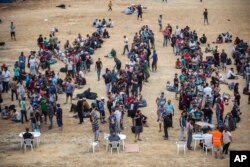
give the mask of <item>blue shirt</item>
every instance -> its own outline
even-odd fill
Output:
[[[152,59],[153,57],[153,61],[156,62],[158,60],[158,56],[157,53],[154,53]]]
[[[173,114],[174,110],[174,108],[172,104],[170,104],[166,103],[164,106],[167,113],[169,114]]]

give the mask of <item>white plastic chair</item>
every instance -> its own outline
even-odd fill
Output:
[[[118,141],[111,141],[113,142],[109,142],[109,145],[111,153],[112,155],[113,149],[116,149],[119,155],[120,147],[120,142]]]
[[[210,148],[211,150],[212,156],[213,154],[213,147],[212,143],[204,143],[203,146],[203,152],[205,148],[206,155],[207,157],[207,152]]]
[[[89,139],[88,141],[89,145],[89,152],[91,148],[92,149],[92,153],[96,152],[95,151],[95,148],[100,144],[97,142],[93,141],[93,139]]]
[[[186,143],[180,143],[176,142],[177,154],[178,156],[179,154],[180,149],[183,149],[185,155],[186,153]]]
[[[24,144],[23,142],[25,153],[26,151],[26,147],[29,146],[31,147],[31,151],[33,151],[33,139],[24,139]]]

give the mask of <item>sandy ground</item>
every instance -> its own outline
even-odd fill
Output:
[[[155,32],[156,42],[156,47],[159,57],[159,65],[157,73],[152,73],[149,82],[143,86],[143,94],[148,102],[148,107],[142,110],[149,119],[149,128],[145,128],[142,137],[143,141],[138,143],[140,148],[140,153],[126,153],[122,152],[118,155],[105,152],[105,143],[102,132],[100,137],[101,141],[99,151],[94,154],[89,153],[87,141],[93,137],[89,120],[78,126],[78,120],[71,118],[69,111],[69,105],[63,105],[64,130],[63,134],[56,128],[47,131],[47,125],[43,125],[42,132],[41,145],[32,152],[28,151],[24,154],[20,149],[18,134],[31,124],[17,124],[4,120],[0,120],[0,166],[67,166],[71,167],[86,166],[131,166],[135,167],[146,166],[198,166],[229,166],[229,156],[222,160],[215,160],[210,154],[206,156],[200,151],[187,151],[186,155],[176,155],[175,141],[178,141],[179,131],[178,118],[180,113],[173,93],[164,91],[166,80],[172,81],[175,72],[179,72],[174,67],[175,58],[170,47],[162,48],[162,35],[158,30],[157,18],[159,14],[163,14],[163,25],[170,23],[174,28],[177,24],[181,27],[188,25],[197,31],[199,35],[206,34],[209,42],[214,41],[218,34],[227,31],[231,32],[234,38],[238,36],[250,43],[249,9],[250,1],[246,0],[206,0],[202,3],[197,0],[169,0],[167,4],[163,3],[159,0],[117,0],[113,2],[113,12],[107,12],[107,0],[45,0],[35,1],[27,0],[23,3],[15,4],[0,4],[0,16],[3,22],[0,26],[0,41],[6,41],[6,48],[0,50],[0,63],[5,63],[12,66],[22,50],[27,56],[30,50],[37,50],[36,41],[39,34],[48,35],[51,27],[56,26],[59,30],[58,37],[64,45],[65,39],[73,40],[79,33],[85,35],[94,31],[91,26],[94,19],[111,18],[115,23],[115,28],[109,30],[111,38],[105,41],[101,49],[97,50],[93,57],[95,61],[100,56],[104,63],[104,67],[113,67],[114,61],[103,57],[113,48],[117,49],[118,56],[123,62],[123,67],[127,58],[121,55],[123,47],[123,35],[127,35],[130,41],[142,25],[148,25]],[[174,128],[169,130],[170,140],[166,141],[162,140],[162,134],[158,133],[158,125],[156,121],[155,100],[161,91],[166,92],[167,98],[171,99],[176,107],[176,113],[174,117]],[[249,142],[250,138],[249,133],[249,105],[247,105],[247,97],[242,95],[242,102],[241,109],[243,116],[238,129],[232,133],[234,139],[229,149],[250,150]],[[135,15],[127,16],[120,12],[131,3],[141,3],[148,8],[143,16],[143,21],[137,21]],[[97,92],[100,97],[105,95],[104,81],[98,82],[93,67],[91,72],[87,74],[87,84],[84,88],[91,87],[93,91]],[[133,143],[134,137],[130,130],[131,120],[125,117],[125,128],[124,132],[127,136],[126,143]],[[10,20],[15,23],[17,31],[17,41],[11,41],[8,30]],[[204,8],[208,8],[210,25],[204,27],[202,13]],[[220,44],[219,51],[223,48],[230,56],[232,44]],[[54,7],[61,3],[72,6],[64,10]],[[10,102],[10,95],[4,94],[4,106]],[[63,64],[58,63],[52,67],[57,71]],[[65,95],[58,97],[61,103],[65,103]],[[101,125],[101,129],[105,132],[109,131],[106,125]],[[242,92],[244,82],[240,78],[240,91]],[[229,92],[226,86],[222,84],[223,91]],[[226,112],[230,110],[232,104],[226,107]],[[47,23],[43,19],[48,19]]]

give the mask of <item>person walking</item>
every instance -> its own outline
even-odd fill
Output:
[[[168,136],[169,138],[168,133],[168,128],[171,127],[172,127],[172,121],[170,117],[170,113],[169,115],[165,109],[164,112],[162,114],[162,118],[164,125],[164,137],[163,135],[164,139],[164,140],[168,140]]]
[[[204,26],[206,23],[209,24],[208,21],[208,12],[206,8],[204,12],[203,11],[204,21]]]
[[[125,35],[124,37],[124,48],[122,56],[123,55],[124,55],[126,51],[129,52],[128,41],[128,39]]]
[[[161,33],[162,29],[162,15],[159,15],[158,22],[159,26],[159,30]]]
[[[179,117],[180,129],[181,127],[180,132],[180,139],[181,141],[185,141],[184,132],[184,131],[186,127],[186,119],[187,115],[186,117],[186,112],[182,112],[180,118]]]
[[[109,8],[108,11],[112,11],[112,1],[110,1],[108,5]]]
[[[98,81],[100,81],[101,70],[103,66],[102,63],[101,59],[99,57],[97,62],[96,60],[95,69],[97,72]]]
[[[163,47],[167,46],[169,35],[170,33],[168,27],[166,27],[163,31]]]
[[[186,125],[187,129],[187,137],[188,135],[187,143],[187,147],[190,151],[192,149],[191,145],[192,141],[193,127],[193,121],[190,119],[189,118]]]
[[[173,121],[172,117],[174,116],[174,107],[172,103],[171,104],[171,100],[168,100],[167,104],[166,102],[164,106],[164,107],[166,111],[168,116],[171,120],[171,123]],[[169,127],[174,127],[172,125]]]
[[[28,122],[26,108],[25,97],[23,97],[20,102],[21,117],[21,119],[22,125],[24,121],[23,120],[25,116],[25,121]]]
[[[137,7],[137,11],[138,15],[137,16],[137,20],[140,18],[142,22],[142,14],[143,14],[142,10],[142,6],[139,4]]]
[[[13,22],[12,21],[9,27],[11,38],[11,39],[16,41],[16,28]]]

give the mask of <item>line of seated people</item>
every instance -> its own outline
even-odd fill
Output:
[[[101,27],[104,28],[102,27],[113,28],[114,27],[114,23],[110,18],[107,20],[103,18],[102,20],[100,19],[95,19],[92,25],[94,27],[99,28],[97,27]]]

